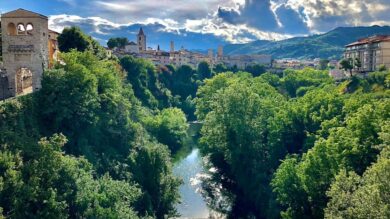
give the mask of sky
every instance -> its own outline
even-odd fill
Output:
[[[296,36],[303,36],[327,32],[337,27],[353,26],[390,25],[390,0],[0,0],[0,12],[4,13],[18,8],[22,8],[43,14],[49,17],[49,27],[54,30],[59,31],[68,26],[77,25],[104,45],[110,37],[127,37],[131,41],[135,41],[135,35],[142,26],[147,38],[148,47],[156,48],[158,44],[164,49],[168,49],[170,40],[175,41],[175,46],[203,50],[231,43],[245,43],[257,40],[280,40]]]

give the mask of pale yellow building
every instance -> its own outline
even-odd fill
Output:
[[[383,35],[379,36],[374,36],[367,38],[361,39],[356,42],[347,45],[344,54],[344,58],[349,59],[347,58],[352,58],[356,63],[356,59],[360,60],[361,66],[360,68],[355,67],[354,71],[359,72],[369,72],[376,71],[381,65],[385,65],[387,69],[390,69],[390,35]]]

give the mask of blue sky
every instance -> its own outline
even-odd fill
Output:
[[[60,31],[67,26],[76,25],[81,27],[84,31],[97,39],[103,44],[111,37],[127,37],[131,40],[135,40],[135,35],[141,25],[148,36],[148,46],[155,47],[160,44],[163,49],[168,49],[170,39],[174,40],[177,47],[183,46],[190,49],[199,49],[216,48],[218,44],[235,43],[244,43],[259,39],[274,40],[279,40],[295,36],[307,35],[325,32],[340,26],[390,25],[390,0],[0,0],[0,11],[4,13],[18,8],[22,8],[48,15],[50,28]]]

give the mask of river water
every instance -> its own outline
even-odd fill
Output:
[[[179,177],[183,179],[183,183],[179,189],[181,197],[182,202],[176,206],[178,213],[182,216],[179,218],[208,218],[210,213],[208,208],[204,200],[199,192],[200,186],[199,175],[203,173],[204,169],[203,165],[202,158],[197,147],[196,136],[200,128],[200,124],[192,123],[190,126],[188,134],[189,138],[186,142],[183,151],[178,159],[176,159],[173,170],[174,174]]]

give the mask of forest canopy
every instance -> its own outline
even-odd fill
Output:
[[[308,68],[297,70],[286,69],[282,74],[267,73],[264,66],[251,66],[241,71],[236,68],[228,68],[222,64],[212,65],[203,61],[195,68],[188,66],[155,66],[152,62],[130,56],[108,58],[103,48],[78,28],[67,28],[60,36],[61,62],[43,73],[42,89],[34,93],[0,102],[0,218],[163,218],[179,216],[175,207],[180,201],[179,187],[182,182],[172,171],[172,158],[183,146],[187,137],[188,121],[197,121],[201,126],[199,145],[207,171],[202,176],[202,194],[211,209],[232,218],[389,218],[390,200],[390,156],[390,71],[373,72],[364,77],[351,77],[336,83],[325,71]],[[118,37],[112,46],[126,43]]]

